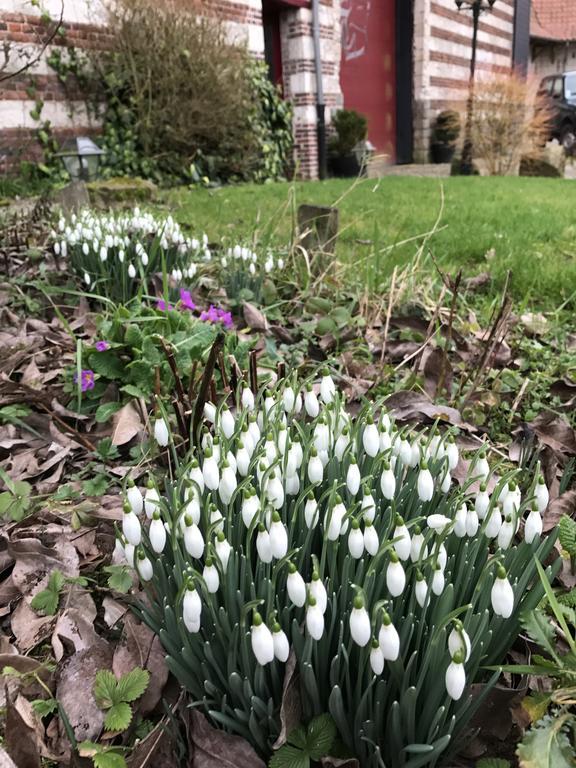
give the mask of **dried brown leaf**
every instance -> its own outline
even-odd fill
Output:
[[[576,490],[569,490],[551,501],[543,515],[543,531],[547,532],[551,530],[556,526],[563,515],[573,517],[576,507]]]
[[[269,328],[268,322],[264,314],[252,304],[244,301],[243,308],[243,314],[245,323],[251,330],[266,333]]]
[[[22,715],[14,700],[8,695],[6,703],[5,726],[5,744],[7,752],[19,768],[41,768],[41,750],[37,733],[34,728],[29,726]]]
[[[130,402],[120,409],[113,417],[112,444],[116,446],[123,445],[129,442],[137,436],[142,427],[142,423],[138,412]]]
[[[291,649],[285,668],[280,713],[281,730],[279,735],[272,747],[274,750],[278,749],[286,743],[287,736],[301,723],[302,717],[302,704],[300,694],[299,677],[296,671],[296,657],[294,651]]]
[[[251,745],[241,737],[232,735],[211,726],[206,718],[194,708],[191,712],[191,736],[194,747],[190,768],[265,768],[265,764],[258,756]]]

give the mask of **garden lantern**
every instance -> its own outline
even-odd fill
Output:
[[[77,137],[65,143],[63,149],[58,155],[62,160],[64,166],[72,181],[91,181],[97,177],[99,168],[100,158],[104,153],[89,137]]]
[[[458,10],[466,10],[471,11],[473,23],[472,49],[470,65],[469,91],[468,95],[466,117],[465,132],[461,163],[461,173],[464,175],[471,175],[473,168],[472,162],[473,157],[472,131],[474,107],[474,90],[479,19],[482,13],[491,11],[496,0],[455,0]]]

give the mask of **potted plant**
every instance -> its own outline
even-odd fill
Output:
[[[362,169],[363,159],[367,149],[367,117],[353,110],[341,109],[332,116],[332,125],[335,131],[329,143],[329,162],[332,175],[342,177],[351,177],[359,175]]]
[[[432,134],[431,149],[431,158],[434,163],[450,163],[454,156],[457,141],[461,129],[459,113],[453,110],[446,110],[439,113],[435,121]]]

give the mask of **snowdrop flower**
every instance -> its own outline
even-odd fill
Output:
[[[448,461],[449,470],[454,471],[458,465],[459,457],[459,453],[457,445],[455,439],[453,435],[449,435],[447,440],[446,447],[446,454]]]
[[[505,518],[509,516],[516,517],[521,501],[519,490],[515,483],[511,482],[509,487],[509,491],[504,500],[503,505],[503,514]]]
[[[326,534],[329,541],[335,541],[340,537],[346,511],[341,498],[338,494],[335,498],[335,503],[331,511],[327,516],[327,530]]]
[[[417,482],[417,490],[420,501],[425,502],[431,500],[434,492],[434,485],[432,476],[427,466],[426,462],[422,462],[420,466]]]
[[[288,535],[286,529],[281,520],[280,516],[277,511],[272,514],[272,521],[269,532],[270,538],[270,545],[273,557],[277,559],[281,559],[287,554],[288,548]]]
[[[412,459],[412,448],[410,443],[404,436],[400,441],[399,452],[398,456],[402,464],[406,467],[410,466]]]
[[[380,480],[380,484],[383,497],[388,500],[392,500],[395,496],[396,484],[396,480],[393,472],[388,462],[385,462],[383,471]]]
[[[312,575],[312,579],[309,586],[310,595],[314,598],[319,609],[324,614],[327,607],[327,593],[324,585],[318,573],[315,570]]]
[[[499,530],[497,539],[498,545],[501,549],[508,549],[512,542],[516,528],[511,515],[508,515]]]
[[[276,659],[283,663],[286,662],[289,656],[290,648],[288,639],[280,624],[275,623],[273,627],[273,634],[272,632],[273,639],[274,655]]]
[[[473,508],[467,508],[466,525],[466,535],[469,537],[473,537],[477,534],[479,527],[479,519],[475,509]]]
[[[387,451],[391,448],[392,443],[390,435],[387,429],[381,425],[379,428],[379,450],[381,454]]]
[[[324,627],[324,616],[315,598],[311,594],[308,599],[308,604],[306,612],[306,628],[309,634],[314,640],[319,641],[323,635]]]
[[[208,489],[213,490],[218,489],[220,480],[218,465],[216,460],[212,454],[212,452],[209,448],[205,453],[202,471],[205,485]]]
[[[206,560],[202,575],[209,593],[213,594],[218,591],[220,582],[218,571],[211,557],[207,557]]]
[[[108,250],[106,246],[102,245],[100,249],[100,254],[99,252],[100,259],[103,263],[107,260],[108,256]]]
[[[200,627],[200,621],[202,605],[200,595],[194,587],[189,586],[184,593],[182,610],[183,618],[186,628],[191,632],[198,632]]]
[[[273,558],[272,548],[270,539],[270,535],[263,524],[261,522],[258,527],[258,533],[256,539],[256,545],[258,556],[263,563],[270,563]]]
[[[335,384],[329,373],[327,369],[324,369],[320,385],[320,395],[323,402],[327,404],[332,402],[334,398],[336,391]]]
[[[142,581],[146,582],[151,580],[153,576],[153,567],[151,561],[141,549],[138,553],[136,563],[136,568],[140,577]]]
[[[548,505],[549,501],[549,492],[545,482],[544,478],[541,474],[538,478],[534,492],[536,500],[538,512],[543,513],[546,509]]]
[[[448,467],[445,472],[440,486],[440,490],[445,494],[449,492],[451,485],[451,475]]]
[[[241,441],[238,446],[238,450],[235,459],[236,457],[237,470],[241,477],[246,477],[248,474],[250,462],[250,456],[243,443]]]
[[[220,414],[220,426],[226,438],[230,439],[234,433],[235,429],[235,421],[234,417],[228,407],[225,405]]]
[[[291,413],[293,410],[295,405],[296,397],[295,393],[292,387],[288,386],[284,388],[282,400],[284,409],[287,413]]]
[[[274,509],[279,509],[283,506],[285,497],[284,488],[282,483],[276,472],[272,472],[269,478],[266,488],[266,493],[270,503]]]
[[[398,555],[393,551],[390,556],[390,562],[387,568],[386,575],[386,582],[387,588],[392,597],[398,597],[403,593],[406,582],[406,576]]]
[[[307,471],[309,481],[313,484],[318,484],[322,482],[323,476],[323,465],[321,460],[318,456],[318,453],[315,448],[311,448]]]
[[[417,525],[413,530],[414,535],[411,537],[410,558],[413,563],[417,563],[420,559],[425,560],[428,556],[428,547],[426,546],[424,537],[421,532],[421,528]]]
[[[397,631],[392,623],[389,614],[384,612],[381,626],[378,637],[379,645],[385,660],[394,661],[398,659],[400,651],[400,639]]]
[[[251,435],[254,446],[256,446],[260,440],[261,434],[260,429],[258,425],[256,413],[255,415],[254,413],[250,415],[249,424],[249,431]]]
[[[205,419],[212,424],[214,424],[216,420],[217,410],[215,405],[209,401],[204,404],[203,414]]]
[[[259,613],[255,612],[253,616],[253,623],[251,629],[251,644],[254,655],[258,663],[263,666],[273,661],[275,656],[274,649],[274,640],[272,634]]]
[[[409,531],[401,516],[397,516],[395,522],[395,528],[392,535],[394,549],[400,560],[405,561],[410,558],[411,546],[411,540]]]
[[[294,475],[287,476],[285,480],[285,487],[287,495],[296,496],[300,493],[300,480],[298,474],[292,474]]]
[[[359,490],[361,481],[360,472],[355,457],[351,456],[346,478],[346,483],[349,493],[355,497]]]
[[[304,398],[304,407],[309,417],[314,418],[318,417],[319,411],[319,405],[317,397],[313,390],[310,384],[306,388],[306,392]]]
[[[490,498],[487,492],[487,487],[485,483],[482,483],[480,486],[479,491],[476,497],[475,502],[475,509],[479,520],[481,521],[485,519],[490,503]]]
[[[372,495],[368,486],[363,486],[363,496],[361,506],[361,512],[363,516],[364,520],[369,521],[373,523],[375,518],[375,514],[376,510],[375,501]]]
[[[506,571],[503,566],[499,566],[497,570],[497,575],[491,591],[491,603],[495,614],[506,619],[511,616],[514,606],[514,593],[507,577]]]
[[[132,478],[128,478],[126,494],[127,500],[132,510],[136,515],[140,515],[143,510],[143,498],[140,489],[136,487]]]
[[[313,436],[313,443],[317,451],[319,452],[328,450],[330,446],[330,431],[328,425],[321,418],[317,423],[314,429]]]
[[[447,669],[445,676],[446,691],[451,698],[456,701],[460,699],[463,693],[466,683],[466,679],[464,667],[464,655],[462,651],[458,651],[452,658],[452,660]]]
[[[306,602],[306,586],[304,580],[293,563],[289,563],[288,568],[287,585],[286,583],[288,595],[293,604],[299,607],[303,607]]]
[[[233,469],[229,465],[227,461],[224,461],[218,489],[220,498],[225,505],[229,504],[237,487],[236,475]]]
[[[129,503],[124,505],[124,510],[122,520],[122,531],[126,541],[134,547],[139,546],[141,541],[141,527],[139,519],[131,507]]]
[[[254,411],[255,407],[255,400],[254,395],[251,389],[245,386],[242,391],[241,398],[241,403],[243,408],[248,411]]]
[[[485,525],[484,532],[487,538],[495,538],[498,536],[502,523],[502,517],[499,508],[495,505],[492,509]]]
[[[185,514],[184,521],[184,534],[183,538],[184,542],[184,546],[188,554],[193,558],[200,559],[204,553],[205,542],[201,531],[198,525],[193,520],[191,516]]]
[[[154,427],[154,437],[157,443],[160,447],[164,447],[168,446],[169,442],[169,431],[166,422],[163,418],[159,418],[155,420]]]
[[[423,608],[426,602],[427,597],[428,593],[428,586],[422,573],[419,570],[417,573],[417,579],[415,587],[415,593],[416,599],[420,607]]]
[[[154,513],[158,508],[160,498],[158,492],[153,483],[152,479],[149,479],[144,496],[144,509],[148,519],[152,519]]]
[[[348,538],[348,548],[351,555],[354,559],[359,559],[362,557],[364,550],[364,537],[357,520],[353,520],[351,523],[351,529]]]
[[[166,543],[167,533],[159,512],[155,511],[153,514],[149,529],[149,538],[151,547],[156,554],[161,554],[163,551]]]
[[[537,501],[532,506],[532,508],[528,515],[525,522],[524,533],[525,541],[530,544],[537,538],[541,536],[543,528],[543,523],[541,514],[539,510],[539,505]]]
[[[442,535],[452,524],[453,521],[449,518],[443,515],[435,513],[436,514],[429,515],[426,520],[428,527],[432,528],[438,535]]]
[[[126,542],[124,546],[124,550],[125,556],[127,563],[134,568],[135,562],[136,548],[132,543]]]
[[[486,482],[490,474],[490,470],[485,451],[481,451],[478,456],[477,460],[473,468],[473,475],[482,478]]]
[[[375,556],[378,552],[379,548],[379,539],[377,531],[371,521],[366,521],[364,531],[364,546],[366,550],[371,556]]]
[[[455,536],[459,538],[466,537],[467,510],[467,506],[464,502],[457,510],[455,515],[453,531]]]
[[[260,508],[260,501],[254,489],[245,489],[243,492],[243,498],[241,508],[241,514],[243,522],[246,528],[250,528],[250,527]]]
[[[370,660],[370,664],[372,671],[375,675],[379,675],[383,673],[385,659],[378,640],[374,638],[371,642]]]
[[[379,451],[379,433],[378,428],[372,418],[367,418],[366,421],[362,437],[363,445],[366,454],[371,457],[375,457]]]
[[[140,257],[141,259],[142,264],[145,268],[147,266],[149,262],[149,258],[147,253],[145,252],[146,251],[142,252]]]
[[[136,276],[136,271],[134,266],[131,262],[128,267],[128,274],[131,279],[134,279]]]
[[[464,629],[462,622],[458,620],[455,620],[453,628],[448,638],[448,646],[450,654],[453,657],[456,653],[461,652],[464,657],[463,662],[468,661],[471,653],[471,642],[468,634]]]
[[[228,541],[227,541],[224,533],[222,531],[218,533],[215,544],[215,552],[221,564],[223,573],[226,573],[232,548]]]
[[[89,274],[86,271],[84,274],[84,281],[87,286],[90,287],[91,283],[91,279]]]
[[[438,549],[437,556],[437,561],[443,571],[445,570],[447,562],[447,552],[445,547],[443,543],[441,543]]]
[[[342,461],[343,456],[349,444],[350,444],[349,428],[345,426],[341,433],[338,437],[335,444],[334,452],[336,457],[338,461]]]
[[[349,623],[352,640],[360,647],[365,647],[371,639],[371,627],[369,614],[364,606],[364,601],[361,596],[355,596],[353,603],[353,608],[350,614]]]

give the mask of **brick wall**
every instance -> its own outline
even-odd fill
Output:
[[[438,112],[447,108],[454,108],[464,112],[467,94],[471,51],[472,29],[471,13],[467,11],[458,11],[453,0],[415,0],[414,61],[414,153],[416,161],[425,162],[428,157],[431,125]],[[479,27],[477,54],[477,76],[481,77],[492,71],[508,71],[512,63],[514,28],[514,0],[497,0],[492,12],[482,15]]]

